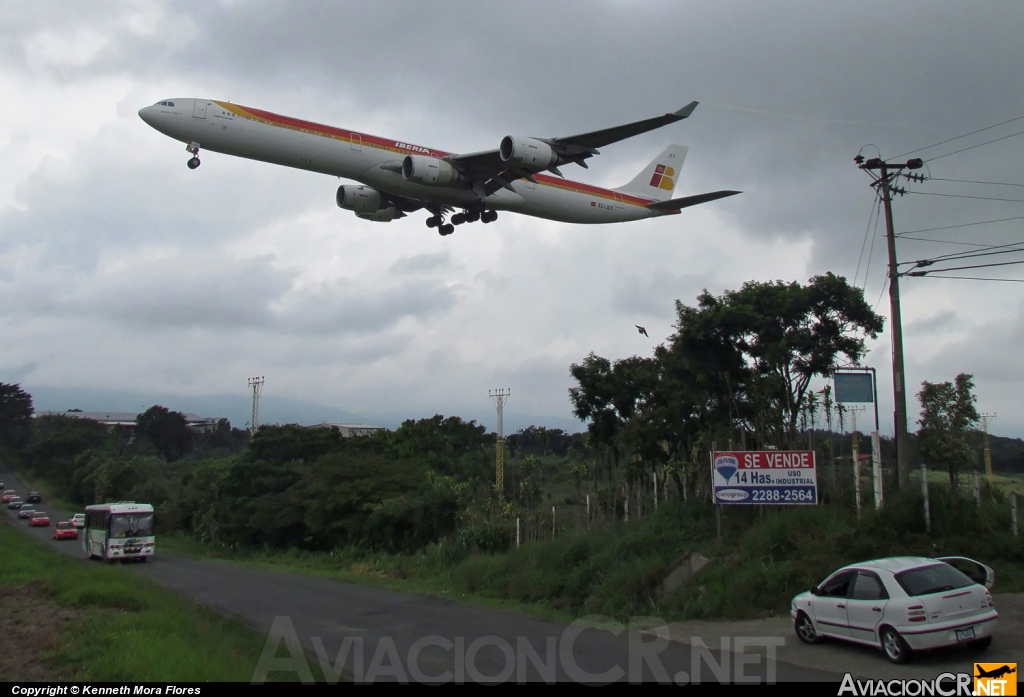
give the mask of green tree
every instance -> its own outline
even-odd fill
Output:
[[[136,433],[149,440],[165,458],[167,462],[173,462],[191,451],[193,443],[193,434],[183,414],[171,411],[164,407],[156,405],[136,417]]]
[[[920,454],[928,464],[947,467],[951,488],[956,490],[959,466],[973,461],[974,454],[970,446],[969,432],[978,422],[980,418],[975,405],[977,399],[973,394],[973,375],[963,373],[957,375],[954,382],[932,383],[924,381],[917,395],[921,405],[920,427],[918,433],[918,448]]]
[[[16,384],[10,384],[0,383],[0,445],[7,447],[15,451],[19,451],[29,443],[31,438],[33,406],[31,396]]]

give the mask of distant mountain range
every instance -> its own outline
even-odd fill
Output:
[[[142,412],[156,404],[172,410],[207,417],[227,417],[234,428],[247,428],[251,417],[251,398],[246,395],[222,395],[188,396],[86,388],[38,387],[23,384],[21,388],[32,395],[34,408],[39,411],[65,411],[71,409],[90,411]],[[408,419],[428,418],[441,411],[380,412],[366,411],[355,412],[310,401],[291,399],[273,395],[262,395],[259,405],[259,419],[262,424],[296,423],[302,425],[313,425],[325,422],[358,423],[395,428]],[[505,432],[511,433],[531,425],[558,428],[570,433],[586,430],[584,424],[571,418],[527,414],[507,411],[504,416]],[[495,425],[495,413],[481,410],[476,413],[445,413],[444,416],[458,416],[466,420],[475,420],[493,432]]]

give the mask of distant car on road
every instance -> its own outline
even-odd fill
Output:
[[[24,503],[20,497],[15,496],[7,499],[7,505],[8,509],[20,509]]]
[[[70,522],[74,528],[79,529],[84,528],[85,524],[86,517],[84,513],[78,513],[71,517]]]
[[[894,557],[855,564],[839,569],[818,586],[793,598],[790,611],[798,638],[808,644],[818,643],[823,637],[833,637],[881,648],[892,663],[907,663],[914,651],[961,644],[980,650],[989,647],[998,618],[989,589],[995,576],[990,567],[962,557],[935,559],[917,557]],[[969,564],[982,573],[980,583],[957,568]]]
[[[17,497],[17,491],[13,490],[4,490],[1,498],[0,496],[0,500],[4,504],[9,503],[11,499]]]
[[[78,539],[78,531],[75,527],[72,522],[58,522],[54,529],[53,539],[58,540],[63,540],[67,539],[76,540]]]
[[[37,492],[31,491],[26,498],[26,503],[41,503],[41,495]]]
[[[25,504],[20,507],[18,513],[18,519],[28,519],[36,512],[33,506],[27,505],[29,504]]]
[[[29,527],[49,527],[50,523],[49,515],[44,512],[39,511],[34,513],[29,520]]]

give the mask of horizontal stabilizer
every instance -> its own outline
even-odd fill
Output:
[[[647,207],[654,210],[663,211],[674,211],[742,193],[738,191],[724,190],[685,197],[656,202],[648,204]]]

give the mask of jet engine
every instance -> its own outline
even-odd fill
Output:
[[[356,216],[362,219],[378,222],[389,222],[402,215],[393,204],[383,208],[372,212],[366,213],[357,212]]]
[[[405,180],[429,186],[445,186],[459,181],[460,177],[459,173],[450,163],[440,159],[432,157],[413,155],[407,155],[402,162],[402,175]]]
[[[351,185],[340,185],[336,194],[336,201],[338,206],[344,209],[349,210],[361,215],[375,213],[381,208],[382,198],[380,192],[370,187]]]
[[[499,149],[500,160],[505,163],[532,172],[539,172],[558,164],[559,156],[550,145],[538,139],[507,136],[502,139]]]

